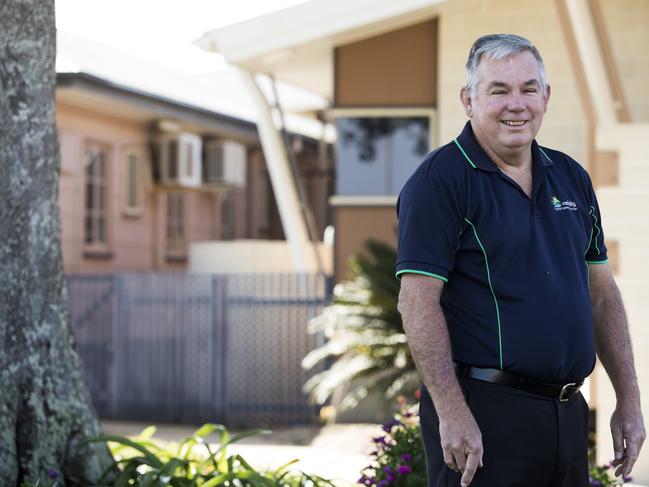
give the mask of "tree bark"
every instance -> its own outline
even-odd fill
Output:
[[[79,357],[69,323],[66,283],[63,272],[60,242],[60,217],[58,204],[59,151],[55,118],[55,21],[53,0],[0,0],[0,486],[18,485],[26,480],[33,484],[50,485],[51,469],[58,470],[65,485],[91,485],[97,482],[102,472],[112,464],[112,458],[105,444],[82,444],[84,437],[100,434],[100,426],[83,381]]]

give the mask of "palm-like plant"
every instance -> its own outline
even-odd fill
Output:
[[[357,255],[352,261],[352,279],[334,286],[332,303],[318,316],[309,323],[309,332],[314,333],[323,332],[327,340],[325,344],[309,353],[302,361],[303,368],[312,369],[322,361],[333,360],[331,367],[314,375],[305,383],[304,390],[319,404],[324,404],[338,388],[349,386],[353,380],[356,385],[342,398],[340,409],[352,408],[372,390],[383,390],[386,402],[399,395],[411,396],[421,384],[408,348],[400,315],[397,309],[399,282],[394,276],[396,252],[391,246],[374,240],[368,240],[365,244],[366,255]]]

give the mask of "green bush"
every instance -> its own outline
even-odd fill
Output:
[[[394,275],[396,252],[392,246],[373,240],[367,240],[364,251],[352,260],[353,279],[336,285],[331,305],[325,307],[322,314],[313,319],[308,326],[311,333],[324,333],[327,343],[307,354],[302,363],[304,369],[314,369],[318,364],[332,362],[331,367],[312,376],[304,386],[305,392],[309,393],[314,401],[322,405],[331,397],[335,390],[350,384],[355,380],[358,386],[351,389],[341,402],[340,409],[353,408],[374,389],[384,391],[386,404],[390,404],[398,395],[412,396],[421,384],[410,353],[397,304],[400,284]]]
[[[263,472],[256,471],[241,455],[227,455],[227,447],[240,439],[269,432],[261,430],[251,431],[231,436],[224,426],[213,424],[206,424],[178,444],[168,444],[166,447],[152,439],[156,427],[149,427],[136,438],[132,439],[120,436],[106,435],[86,440],[90,442],[107,442],[115,459],[114,465],[107,471],[106,476],[117,466],[121,472],[117,480],[111,484],[117,487],[127,486],[156,487],[168,486],[181,487],[336,487],[331,482],[320,477],[290,469],[298,460],[294,460],[273,471]],[[220,438],[218,449],[211,447],[206,438],[216,432]]]

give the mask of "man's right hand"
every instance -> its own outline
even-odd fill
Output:
[[[480,430],[465,400],[457,379],[453,362],[447,326],[440,303],[440,298],[444,284],[443,280],[415,274],[404,274],[401,279],[401,287],[398,306],[412,355],[423,381],[431,395],[439,420],[440,437],[445,461],[449,468],[462,472],[461,487],[467,487],[471,482],[478,467],[482,465],[483,446]]]
[[[468,406],[464,406],[439,418],[439,426],[441,445],[443,450],[444,460],[448,467],[455,471],[462,472],[461,486],[466,487],[470,484],[478,467],[482,467],[483,449],[481,432]]]

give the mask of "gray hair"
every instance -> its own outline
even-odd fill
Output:
[[[547,84],[543,60],[537,48],[526,38],[512,34],[491,34],[480,37],[476,40],[471,48],[466,65],[467,75],[467,82],[466,87],[469,91],[472,97],[475,96],[475,92],[479,79],[479,64],[483,56],[489,59],[496,60],[500,60],[508,58],[522,52],[528,51],[532,53],[538,64],[540,81],[544,92],[547,91]]]

